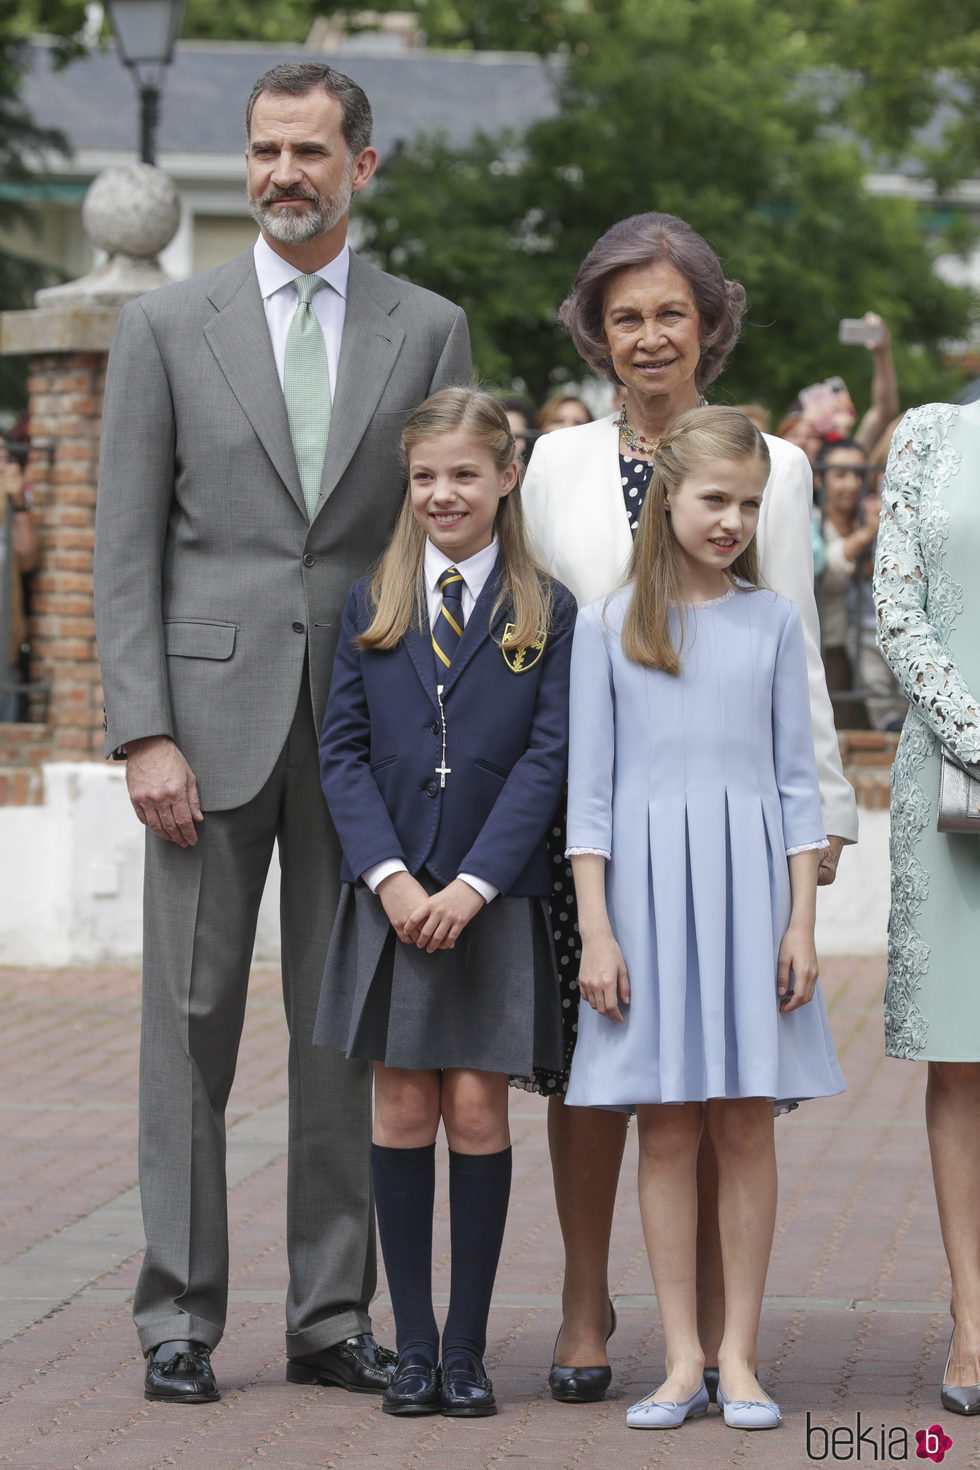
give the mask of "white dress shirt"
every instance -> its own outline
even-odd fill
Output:
[[[489,546],[465,560],[454,562],[430,541],[426,542],[423,567],[430,627],[433,626],[442,604],[442,594],[438,586],[438,579],[446,568],[454,565],[463,578],[461,596],[464,625],[470,616],[477,600],[496,563],[498,551],[498,542],[495,536]],[[365,884],[375,893],[382,880],[393,873],[407,870],[402,859],[392,858],[374,865],[361,875]],[[500,891],[484,879],[462,872],[457,876],[469,884],[488,904]]]
[[[303,273],[279,256],[260,234],[254,246],[254,262],[274,354],[279,381],[283,384],[285,347],[290,325],[298,303],[298,297],[292,282]],[[349,267],[349,248],[346,243],[338,255],[315,273],[327,281],[327,289],[317,289],[312,299],[313,308],[323,332],[329,373],[331,401],[334,397],[346,308]]]

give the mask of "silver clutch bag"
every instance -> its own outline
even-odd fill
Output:
[[[943,744],[941,748],[941,761],[937,821],[937,830],[944,832],[967,832],[980,833],[980,777],[971,773]]]

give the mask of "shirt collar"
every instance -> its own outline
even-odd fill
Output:
[[[496,563],[499,549],[498,539],[495,535],[489,546],[463,561],[454,562],[440,550],[427,538],[424,557],[424,574],[426,585],[430,592],[436,592],[439,577],[447,567],[455,565],[473,598],[477,600]]]
[[[303,273],[276,253],[260,233],[254,247],[254,261],[261,297],[265,300],[283,287],[289,284]],[[349,246],[345,243],[338,255],[316,272],[345,300],[347,295],[350,257]]]

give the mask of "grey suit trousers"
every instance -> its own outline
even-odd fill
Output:
[[[196,1339],[214,1348],[223,1334],[227,1302],[228,1251],[224,1113],[234,1077],[258,910],[275,842],[280,857],[283,994],[289,1030],[289,1136],[287,1230],[290,1283],[286,1307],[287,1353],[304,1355],[370,1329],[368,1310],[376,1281],[373,1211],[370,1181],[370,1073],[368,1065],[311,1044],[321,979],[338,894],[339,846],[321,793],[308,677],[304,677],[292,728],[270,776],[255,798],[237,809],[206,812],[194,848],[183,849],[147,833],[144,897],[143,1019],[140,1067],[140,1174],[147,1249],[136,1292],[134,1314],[143,1351],[169,1339]]]

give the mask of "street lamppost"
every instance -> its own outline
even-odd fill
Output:
[[[141,162],[153,165],[156,160],[156,136],[163,69],[172,62],[175,43],[181,28],[184,0],[105,0],[122,62],[133,71],[140,101]]]

